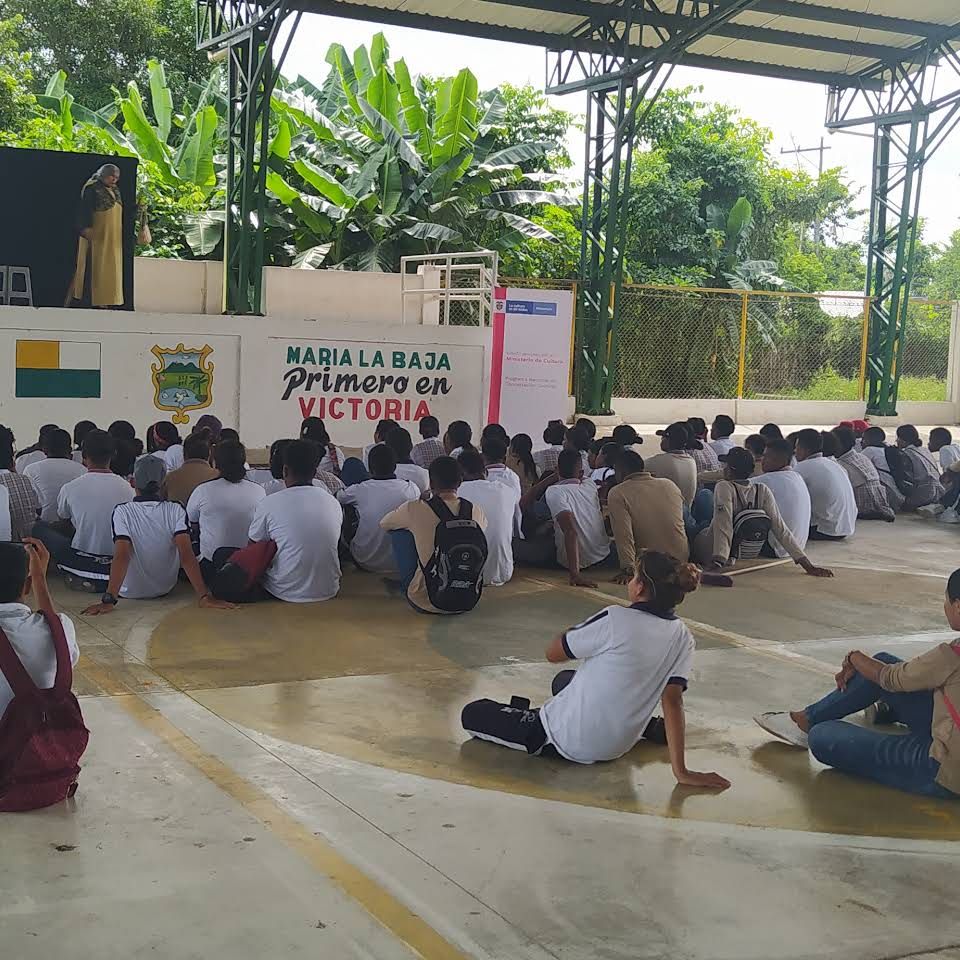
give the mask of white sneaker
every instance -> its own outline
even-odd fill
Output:
[[[956,524],[960,523],[960,516],[955,508],[946,508],[936,518],[938,522],[950,524]]]
[[[769,733],[793,746],[804,749],[808,749],[808,737],[791,718],[788,712],[766,712],[754,717],[755,722],[763,729]]]
[[[918,515],[930,518],[936,517],[945,512],[945,507],[939,503],[932,503],[917,508]]]

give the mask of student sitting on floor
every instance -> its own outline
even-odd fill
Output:
[[[182,466],[184,461],[184,451],[179,433],[175,425],[168,421],[160,421],[153,425],[148,434],[147,452],[159,456],[164,462],[169,473]]]
[[[769,442],[773,440],[784,440],[781,428],[777,424],[771,423],[767,423],[760,428],[758,433],[765,441]]]
[[[295,441],[291,439],[279,439],[272,442],[269,454],[269,467],[272,479],[262,485],[268,497],[287,488],[284,482],[284,454],[287,447]],[[331,495],[336,497],[345,487],[344,483],[338,476],[318,469],[312,486],[325,488]],[[322,455],[318,447],[318,457]]]
[[[25,449],[17,451],[15,461],[15,472],[22,474],[26,467],[34,463],[42,461],[46,455],[44,451],[44,441],[47,434],[51,433],[60,428],[55,424],[45,424],[40,427],[37,442]]]
[[[358,567],[369,572],[395,575],[397,571],[389,534],[380,527],[382,518],[406,502],[420,499],[421,491],[415,482],[398,477],[396,461],[389,442],[395,430],[388,437],[388,442],[376,445],[369,452],[370,479],[346,487],[337,497],[343,507],[355,509],[357,514],[357,528],[350,542],[350,553]]]
[[[154,455],[145,455],[137,461],[134,471],[134,481],[137,497],[131,502],[117,504],[112,517],[115,550],[108,583],[99,603],[86,608],[82,613],[92,616],[112,613],[120,599],[147,599],[165,596],[176,586],[181,565],[196,594],[201,608],[232,609],[234,605],[215,599],[207,590],[192,548],[185,509],[181,504],[160,499],[166,468],[163,460]]]
[[[538,756],[557,757],[584,764],[613,760],[625,755],[644,737],[662,742],[664,732],[674,775],[679,784],[724,789],[731,784],[719,774],[690,771],[686,766],[683,698],[691,673],[695,644],[691,633],[674,611],[687,594],[697,589],[700,573],[695,566],[653,551],[640,556],[627,589],[631,607],[609,606],[554,639],[546,650],[547,661],[557,664],[576,659],[584,661],[578,670],[563,670],[553,681],[552,696],[540,709],[530,709],[529,701],[516,698],[510,705],[489,700],[473,701],[462,710],[462,725],[469,735]],[[664,720],[658,723],[652,716],[658,705],[662,705]]]
[[[645,471],[643,458],[632,450],[621,450],[616,459],[616,485],[609,491],[608,508],[621,572],[614,578],[614,582],[625,584],[633,578],[637,557],[647,549],[671,556],[684,563],[688,559],[689,545],[684,520],[684,503],[677,484],[668,479],[655,477]]]
[[[184,462],[182,466],[167,473],[164,488],[165,498],[182,504],[187,505],[193,492],[204,482],[218,478],[219,472],[210,463],[210,445],[209,434],[205,429],[191,434],[183,441],[184,455]]]
[[[676,484],[687,507],[691,507],[697,492],[698,474],[696,463],[689,451],[690,436],[686,423],[676,422],[656,433],[661,439],[661,453],[645,458],[645,470],[653,476],[670,480]]]
[[[561,420],[551,420],[543,432],[543,441],[546,447],[534,451],[532,456],[540,477],[556,471],[558,457],[564,446],[566,428]]]
[[[943,427],[935,427],[929,432],[928,449],[931,453],[938,454],[938,460],[941,473],[945,473],[953,463],[960,462],[960,444],[953,443],[951,431]]]
[[[877,470],[881,483],[883,484],[889,506],[896,512],[902,509],[905,498],[898,486],[889,464],[887,452],[886,435],[883,429],[878,427],[868,427],[861,437],[861,453],[871,461]]]
[[[411,434],[404,428],[399,426],[394,430],[390,431],[385,442],[394,455],[396,463],[395,475],[400,479],[409,481],[415,484],[422,495],[429,491],[429,477],[428,470],[417,465],[412,458],[413,445]]]
[[[40,494],[31,480],[15,472],[15,437],[11,430],[0,424],[0,486],[5,487],[8,494],[9,513],[13,540],[19,541],[30,535],[41,509]]]
[[[871,460],[855,447],[856,440],[852,427],[836,427],[832,432],[837,445],[837,462],[846,472],[853,488],[859,520],[882,520],[892,523],[895,519],[895,514],[887,499],[886,491],[876,468]]]
[[[928,797],[956,799],[960,791],[960,641],[945,642],[906,662],[885,652],[871,657],[859,651],[849,652],[835,678],[836,688],[820,700],[798,711],[762,714],[754,719],[763,729],[793,745],[807,749],[824,765],[901,790]],[[944,610],[952,631],[960,631],[960,569],[948,579]],[[910,732],[887,732],[848,722],[843,719],[865,710],[874,727],[901,724]]]
[[[58,520],[54,525],[39,521],[34,528],[35,536],[44,542],[71,587],[102,594],[110,575],[110,566],[114,551],[112,516],[116,505],[132,501],[134,493],[129,483],[109,470],[109,463],[115,451],[115,440],[103,431],[96,430],[88,433],[84,439],[83,462],[87,472],[64,485],[59,493],[57,509]]]
[[[815,566],[806,556],[783,521],[772,490],[764,484],[751,484],[755,465],[752,454],[744,448],[734,448],[728,453],[721,456],[721,462],[725,463],[725,479],[717,483],[714,495],[714,516],[710,525],[699,533],[693,543],[692,558],[706,570],[718,570],[730,563],[737,546],[737,528],[743,514],[759,512],[767,518],[767,535],[772,535],[794,561],[806,574],[817,577],[833,577],[832,571]]]
[[[450,423],[444,436],[443,443],[446,454],[455,459],[464,449],[476,449],[472,443],[473,435],[472,427],[465,421],[457,420]]]
[[[366,445],[363,449],[361,458],[362,464],[365,468],[368,466],[368,458],[370,450],[376,445],[385,442],[389,432],[399,426],[397,421],[389,419],[381,419],[377,424],[374,433],[374,440],[372,444]]]
[[[321,449],[311,441],[297,440],[287,443],[283,449],[283,475],[284,489],[269,495],[258,503],[248,534],[251,542],[274,541],[278,550],[262,579],[262,587],[276,599],[297,603],[325,601],[335,597],[340,589],[341,571],[338,548],[343,522],[343,511],[337,499],[315,480]]]
[[[582,463],[583,474],[588,477],[590,473],[589,452],[590,444],[590,440],[586,433],[575,427],[566,429],[563,447],[568,450],[575,450],[580,454]]]
[[[506,463],[509,443],[500,436],[492,435],[481,438],[481,452],[486,471],[486,478],[504,486],[515,493],[518,505],[522,492],[522,488],[520,478],[517,473],[510,469]]]
[[[734,420],[727,415],[717,415],[712,424],[710,434],[711,438],[710,445],[719,456],[728,452],[736,444],[732,437],[736,428]]]
[[[687,448],[693,458],[696,465],[698,474],[715,472],[721,470],[720,465],[716,452],[709,443],[706,423],[702,418],[694,417],[687,419],[686,424],[691,437]]]
[[[513,577],[514,561],[512,545],[520,498],[519,487],[508,484],[490,476],[483,457],[476,451],[465,450],[457,458],[464,478],[458,490],[458,496],[481,508],[486,521],[485,531],[488,553],[483,569],[483,582],[497,587],[506,583]],[[483,442],[487,447],[494,442],[497,446],[497,454],[503,447],[503,441],[497,438],[489,438]]]
[[[90,432],[98,429],[96,424],[92,421],[88,420],[81,420],[75,424],[73,432],[73,459],[77,462],[82,462],[82,445],[85,437]]]
[[[905,500],[903,509],[908,511],[915,510],[919,507],[938,502],[944,496],[944,490],[940,480],[940,471],[932,454],[925,449],[916,427],[910,424],[898,426],[896,433],[896,445],[909,460],[911,467],[911,490],[905,492]]]
[[[438,457],[446,455],[440,436],[440,427],[439,422],[435,416],[430,415],[423,418],[419,421],[419,430],[422,440],[413,448],[412,457],[414,463],[424,469],[428,470],[433,461]]]
[[[424,572],[427,567],[433,568],[432,560],[435,554],[438,526],[449,519],[460,518],[473,523],[468,534],[472,537],[476,527],[482,532],[488,523],[481,508],[459,498],[457,492],[462,480],[462,473],[457,460],[444,456],[433,461],[429,470],[432,499],[409,501],[383,518],[380,526],[390,533],[396,568],[399,572],[400,584],[411,606],[420,613],[437,614],[451,614],[465,611],[440,609],[432,602]],[[482,579],[482,563],[476,573]]]
[[[634,427],[628,424],[619,424],[613,430],[611,437],[612,441],[620,445],[626,449],[633,449],[635,452],[640,453],[638,447],[643,444],[643,440],[637,433]]]
[[[809,536],[811,521],[811,498],[805,482],[792,467],[793,449],[787,440],[772,439],[766,444],[762,462],[763,473],[751,477],[751,484],[762,484],[771,490],[782,520],[801,550],[805,549]],[[779,558],[789,557],[788,553],[771,531],[768,541],[769,552]]]
[[[841,540],[852,535],[856,528],[857,507],[852,486],[846,473],[836,461],[823,455],[821,433],[813,429],[805,429],[797,432],[795,452],[797,463],[795,468],[806,484],[811,497],[811,519],[810,540]]]
[[[747,436],[743,443],[743,447],[752,453],[756,464],[755,477],[761,473],[761,462],[766,446],[767,441],[760,433]]]
[[[506,461],[508,468],[517,475],[521,489],[521,496],[525,495],[538,482],[539,476],[533,455],[532,438],[526,434],[516,434],[511,439]]]
[[[58,428],[46,433],[42,439],[44,458],[26,466],[22,472],[23,476],[32,482],[38,492],[40,500],[40,519],[54,523],[57,519],[57,505],[60,491],[64,485],[85,473],[86,469],[72,458],[70,433]]]
[[[577,419],[574,426],[588,437],[590,441],[596,440],[597,427],[594,421],[586,417],[582,417]]]
[[[219,476],[197,485],[187,503],[186,511],[189,524],[199,526],[200,565],[206,581],[211,582],[215,556],[218,550],[225,548],[239,549],[247,545],[249,529],[258,504],[267,496],[262,486],[246,478],[246,449],[237,441],[224,441],[215,446],[214,457]],[[187,437],[184,445],[188,453],[191,437]]]
[[[46,581],[49,553],[41,541],[29,538],[22,544],[0,543],[0,625],[14,651],[35,684],[41,689],[51,689],[56,679],[57,665],[55,648],[44,613],[58,617],[63,627],[72,665],[76,665],[80,655],[74,624],[66,614],[57,614]],[[13,699],[13,692],[6,678],[0,672],[0,719]],[[29,606],[32,594],[34,610]]]
[[[317,470],[338,476],[345,458],[342,452],[331,440],[324,422],[320,417],[309,416],[303,419],[301,426],[300,439],[309,440],[317,444],[321,451],[321,460]]]

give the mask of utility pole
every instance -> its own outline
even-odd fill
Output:
[[[795,141],[793,149],[780,149],[781,155],[790,154],[796,155],[797,159],[797,166],[799,171],[801,155],[814,152],[818,153],[818,161],[817,168],[819,180],[822,175],[824,166],[824,153],[833,147],[826,145],[823,137],[821,137],[819,146],[804,148],[797,146]],[[822,229],[819,217],[814,224],[814,242],[816,247],[819,248],[822,242]]]

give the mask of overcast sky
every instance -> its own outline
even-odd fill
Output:
[[[539,48],[390,26],[382,26],[322,16],[305,15],[292,45],[283,72],[291,77],[299,73],[317,83],[328,71],[324,58],[329,42],[341,42],[350,52],[382,28],[390,43],[392,59],[403,56],[413,74],[452,75],[466,65],[476,74],[482,90],[506,81],[515,84],[531,83],[542,90],[544,83],[544,51]],[[773,131],[772,152],[799,147],[817,147],[823,135],[830,150],[824,155],[826,166],[843,166],[855,187],[861,187],[861,207],[866,207],[870,179],[871,139],[848,134],[828,134],[823,125],[826,105],[826,88],[811,84],[758,78],[715,71],[678,67],[671,78],[670,87],[704,86],[703,99],[726,102]],[[928,164],[924,176],[920,213],[926,220],[925,240],[944,243],[960,225],[960,132],[959,128]],[[585,93],[550,98],[556,105],[576,114],[585,111]],[[583,136],[574,130],[569,147],[578,169],[583,153]],[[812,173],[816,171],[817,153],[806,153],[799,162]],[[782,163],[796,165],[796,156],[783,156]],[[845,239],[858,239],[856,230]]]

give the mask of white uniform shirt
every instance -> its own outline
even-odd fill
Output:
[[[420,499],[420,490],[415,483],[398,477],[393,479],[371,479],[348,487],[337,495],[343,506],[351,505],[356,508],[359,520],[358,528],[350,545],[351,554],[359,566],[368,571],[383,574],[395,574],[397,570],[389,532],[382,529],[380,523],[383,517],[408,501]]]
[[[200,556],[211,561],[216,550],[223,547],[241,548],[247,545],[249,529],[257,504],[266,497],[265,488],[254,482],[246,479],[233,483],[221,477],[199,484],[189,498],[186,509],[189,522],[199,524],[200,530]]]
[[[514,512],[513,535],[523,539],[522,526],[522,514],[520,506],[520,499],[522,495],[522,488],[519,475],[512,469],[503,464],[487,464],[487,479],[504,485],[510,490],[515,491],[517,498]]]
[[[429,474],[427,470],[412,463],[402,463],[396,465],[395,473],[398,478],[412,482],[417,486],[421,494],[425,493],[429,488]]]
[[[960,460],[960,444],[953,443],[941,447],[939,451],[939,464],[942,472],[944,472],[954,463]]]
[[[51,689],[56,679],[56,654],[51,635],[43,614],[34,612],[26,605],[14,602],[0,604],[0,625],[21,662],[36,685],[41,689]],[[59,617],[64,629],[72,664],[76,665],[79,655],[74,624],[69,617],[61,613]],[[5,677],[0,672],[0,719],[13,699],[13,693]]]
[[[752,484],[763,484],[771,490],[784,524],[793,536],[801,550],[805,548],[808,539],[811,522],[811,501],[809,492],[803,478],[792,468],[761,474],[751,479]],[[771,533],[769,537],[769,542],[777,557],[784,558],[790,556]]]
[[[180,442],[169,447],[162,451],[158,451],[154,456],[159,456],[164,460],[168,473],[180,468],[185,462],[183,447]]]
[[[263,499],[257,506],[248,535],[251,541],[274,540],[277,545],[277,553],[262,581],[264,588],[276,598],[290,602],[306,603],[331,599],[339,592],[341,572],[338,550],[343,518],[342,508],[336,499],[324,489],[314,486],[298,486],[287,488]]]
[[[7,489],[4,485],[0,484],[0,541],[11,541],[12,537],[12,520],[10,512],[9,493]]]
[[[587,568],[605,559],[610,553],[610,541],[605,529],[601,512],[597,487],[592,481],[562,480],[547,488],[544,496],[554,522],[554,532],[558,562],[564,566],[568,563],[563,531],[556,519],[561,512],[569,512],[573,515],[579,546],[580,568]]]
[[[540,718],[549,740],[566,759],[584,764],[615,759],[629,751],[641,738],[669,682],[688,685],[695,643],[690,631],[680,619],[652,614],[639,605],[629,608],[610,606],[565,633],[564,645],[570,658],[583,660],[569,685],[540,709]]]
[[[71,459],[45,458],[28,465],[22,472],[24,476],[30,479],[40,494],[41,508],[41,519],[48,522],[56,521],[58,517],[58,500],[60,491],[65,484],[86,473],[86,468]]]
[[[819,532],[831,536],[846,537],[854,534],[858,511],[852,486],[845,470],[835,461],[819,454],[797,463],[795,469],[807,485],[811,501],[811,526],[816,527]]]
[[[488,478],[465,481],[461,485],[456,495],[481,508],[487,520],[486,534],[488,554],[483,573],[484,584],[497,586],[505,584],[512,578],[514,567],[512,544],[515,512],[519,502],[519,496],[512,486]]]
[[[710,447],[715,451],[718,456],[726,454],[736,445],[734,440],[730,437],[727,437],[709,441]]]
[[[27,467],[46,459],[46,455],[41,451],[37,450],[17,457],[15,461],[15,472],[22,474]]]
[[[128,539],[132,547],[129,565],[118,595],[131,599],[145,599],[163,596],[170,592],[177,583],[180,567],[179,553],[174,541],[175,535],[188,533],[186,512],[181,504],[170,501],[138,500],[118,505],[113,513],[114,540]]]
[[[88,472],[64,485],[59,493],[57,510],[59,518],[71,520],[76,531],[71,545],[78,551],[101,556],[112,556],[114,551],[111,519],[116,505],[133,501],[134,493],[129,483],[123,478],[108,472]]]

